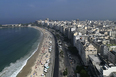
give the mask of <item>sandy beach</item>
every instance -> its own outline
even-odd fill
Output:
[[[35,53],[27,62],[27,63],[17,76],[18,77],[42,77],[40,76],[45,77],[46,77],[46,72],[47,74],[50,64],[50,59],[51,61],[50,57],[52,49],[52,45],[53,45],[52,41],[52,37],[50,33],[47,31],[38,27],[33,27],[40,30],[43,34],[42,38],[41,36],[42,40],[41,38],[41,43],[39,45],[38,49]]]

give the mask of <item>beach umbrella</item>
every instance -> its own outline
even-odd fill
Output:
[[[44,76],[44,74],[41,74],[41,76]]]
[[[49,67],[50,66],[45,67],[48,69]]]

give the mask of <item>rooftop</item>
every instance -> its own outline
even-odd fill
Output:
[[[111,73],[116,72],[116,67],[110,67],[112,68],[108,68],[108,70],[103,70],[103,75],[105,76],[109,76]]]
[[[89,55],[90,58],[92,62],[93,60],[95,63],[99,63],[99,65],[101,61],[97,55]]]

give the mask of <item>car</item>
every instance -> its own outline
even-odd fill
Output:
[[[69,59],[72,59],[72,57],[69,57]]]

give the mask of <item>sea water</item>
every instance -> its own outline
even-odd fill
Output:
[[[21,28],[21,27],[19,28],[8,28],[0,29],[0,77],[16,77],[17,75],[26,64],[29,58],[37,51],[38,47],[39,44],[42,36],[42,33],[40,31],[33,28],[25,27]]]

